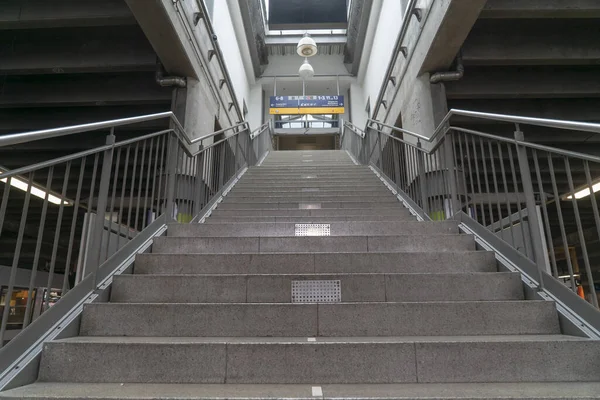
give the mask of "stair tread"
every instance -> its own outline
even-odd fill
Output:
[[[308,341],[306,337],[149,337],[127,336],[80,336],[56,340],[52,343],[66,343],[83,344],[87,343],[104,344],[150,344],[159,345],[166,344],[170,345],[177,344],[210,344],[214,343],[221,344],[304,344],[311,345],[316,343],[323,344],[342,344],[346,345],[359,344],[396,343],[400,344],[421,343],[508,343],[559,342],[596,342],[588,338],[558,334],[537,334],[535,335],[491,335],[469,336],[404,336],[398,337],[394,336],[376,337],[311,337],[314,341]]]
[[[366,399],[427,400],[444,399],[448,400],[511,399],[600,399],[600,382],[483,383],[403,384],[325,384],[321,385],[299,384],[163,384],[141,383],[52,383],[38,382],[30,385],[0,394],[0,398],[18,399],[23,398],[92,399],[129,399],[136,400],[169,399],[195,400],[212,399],[259,399],[263,400],[288,399],[300,400],[317,399]],[[313,396],[313,389],[316,385],[321,388],[323,396]]]

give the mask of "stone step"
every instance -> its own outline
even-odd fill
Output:
[[[45,345],[40,365],[39,382],[154,383],[310,383],[411,383],[578,382],[600,382],[600,341],[557,335],[514,335],[504,336],[339,338],[318,338],[310,342],[305,338],[224,338],[78,337],[50,342]]]
[[[302,253],[325,252],[359,253],[372,252],[416,252],[433,251],[437,252],[452,251],[464,251],[475,250],[475,241],[471,235],[430,235],[364,236],[308,237],[208,237],[204,238],[174,237],[158,237],[154,239],[153,252],[174,254],[181,253],[222,253],[226,254],[243,253]]]
[[[119,383],[56,383],[38,382],[27,386],[0,393],[0,399],[11,400],[25,399],[72,400],[88,399],[101,400],[158,400],[162,399],[197,400],[233,399],[238,400],[374,400],[492,400],[581,400],[600,399],[600,383],[594,382],[493,383],[395,384],[326,384],[322,385],[300,384],[189,384]]]
[[[349,187],[358,186],[369,184],[373,185],[382,182],[374,174],[372,177],[359,179],[346,177],[335,177],[311,175],[306,175],[306,177],[286,178],[284,177],[280,178],[256,177],[258,178],[242,177],[239,182],[239,185],[260,185],[262,184],[278,186],[283,185],[287,185],[291,183],[305,182],[325,184],[332,184],[345,185]]]
[[[349,208],[341,209],[258,209],[232,210],[226,210],[217,208],[211,212],[210,216],[226,216],[230,217],[243,216],[295,216],[299,217],[304,216],[315,216],[319,217],[332,216],[352,216],[356,215],[369,216],[377,215],[392,216],[410,216],[410,211],[401,205],[400,207],[389,207],[362,209],[353,209]]]
[[[377,222],[334,222],[324,225],[329,225],[329,236],[383,236],[440,234],[459,234],[458,221],[425,222],[411,221],[379,221]],[[211,237],[215,236],[224,237],[279,237],[294,236],[300,224],[284,222],[280,223],[232,223],[210,224],[180,224],[174,223],[168,225],[168,237]]]
[[[385,186],[381,185],[377,187],[364,189],[362,188],[339,190],[326,188],[312,188],[310,187],[297,189],[281,190],[275,189],[269,190],[253,189],[255,188],[245,189],[232,189],[227,195],[227,197],[251,197],[255,198],[270,197],[283,197],[306,196],[312,196],[316,195],[321,196],[325,195],[330,196],[378,196],[393,195]]]
[[[389,302],[319,304],[235,303],[99,303],[85,305],[80,326],[80,335],[87,336],[199,337],[358,337],[405,336],[510,335],[559,334],[560,330],[557,311],[553,301],[522,301],[414,302],[395,303]]]
[[[155,252],[151,254],[138,254],[135,259],[134,270],[135,274],[184,274],[189,275],[210,274],[302,274],[323,273],[327,274],[344,273],[455,273],[498,272],[494,253],[484,251],[454,252],[370,253],[322,253],[310,254],[306,253],[288,254],[162,254]]]
[[[272,217],[250,216],[241,217],[223,216],[212,216],[206,219],[204,223],[209,224],[236,223],[246,223],[253,222],[262,223],[271,222],[310,223],[321,223],[363,221],[416,221],[416,217],[409,215],[380,215],[371,216],[367,215],[363,216],[357,215],[352,216],[338,216],[320,217],[308,216],[302,217],[290,216]]]
[[[259,203],[276,204],[285,203],[327,203],[338,202],[342,203],[353,202],[384,203],[399,203],[398,199],[389,192],[387,194],[371,195],[334,196],[326,194],[322,194],[308,193],[300,195],[290,196],[276,196],[258,197],[250,195],[238,196],[227,196],[223,199],[222,204],[243,203],[241,204]]]
[[[474,301],[524,300],[520,274],[507,272],[491,274],[487,273],[450,274],[446,273],[432,274],[302,274],[259,275],[255,274],[231,275],[121,275],[114,278],[111,294],[111,301],[122,303],[274,303],[290,303],[292,296],[292,281],[337,280],[341,283],[341,302],[385,302]]]
[[[281,202],[245,202],[241,203],[229,202],[224,202],[218,205],[218,208],[224,210],[272,209],[337,209],[356,208],[360,209],[371,208],[377,208],[381,209],[387,207],[391,208],[398,207],[403,207],[399,201],[392,197],[390,202],[354,201],[327,201],[319,200],[293,201],[289,200]]]
[[[232,190],[242,189],[263,190],[271,190],[275,191],[280,190],[298,189],[307,188],[321,188],[345,190],[351,190],[355,189],[360,190],[368,190],[372,188],[386,188],[381,181],[357,182],[351,183],[335,181],[316,181],[313,179],[301,179],[301,180],[281,182],[277,184],[270,181],[260,184],[241,181],[236,184]]]

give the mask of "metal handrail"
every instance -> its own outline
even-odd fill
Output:
[[[343,146],[361,162],[372,166],[380,172],[423,220],[437,219],[442,215],[463,215],[514,247],[521,246],[519,252],[533,263],[538,275],[536,283],[540,292],[544,290],[546,269],[552,267],[552,276],[557,279],[562,275],[570,279],[571,291],[576,292],[574,268],[569,255],[565,254],[568,271],[559,274],[555,252],[567,248],[577,240],[588,281],[592,305],[598,307],[589,254],[586,245],[587,235],[596,233],[600,239],[600,209],[594,194],[599,191],[600,178],[594,175],[600,167],[600,157],[529,142],[525,140],[522,124],[567,130],[600,133],[600,124],[517,116],[452,109],[430,137],[369,119],[366,125],[364,138],[360,133],[360,129],[348,122],[343,126],[356,134],[348,138],[343,134]],[[514,124],[514,137],[501,136],[450,124],[453,115]],[[564,206],[576,225],[576,231],[566,232],[563,211]],[[590,203],[594,219],[581,215],[578,202]],[[401,139],[389,132],[398,132],[406,135]],[[433,144],[423,149],[422,143]],[[550,253],[551,264],[545,260]],[[532,210],[541,209],[540,215]],[[523,227],[526,220],[530,228]],[[555,233],[560,227],[560,237]]]
[[[505,142],[516,143],[523,146],[540,150],[553,152],[561,155],[583,159],[596,162],[600,162],[600,157],[537,144],[522,140],[504,137],[479,131],[451,125],[450,121],[453,116],[462,116],[493,121],[536,126],[567,130],[579,131],[595,133],[600,133],[600,123],[589,123],[573,121],[549,119],[501,114],[479,112],[456,109],[452,109],[447,114],[435,130],[432,136],[428,137],[424,135],[400,128],[371,119],[367,120],[367,129],[370,128],[374,129],[389,137],[393,137],[382,130],[381,126],[394,131],[409,135],[419,140],[429,143],[437,144],[427,151],[431,153],[435,151],[442,140],[448,133],[453,130],[468,133],[486,138]]]
[[[189,145],[193,145],[223,133],[248,125],[247,121],[239,124],[216,131],[204,136],[192,139],[183,127],[173,112],[167,112],[110,120],[84,124],[19,133],[0,136],[0,147],[8,146],[46,139],[105,129],[110,129],[123,126],[169,118],[171,122],[175,125],[176,130],[184,134],[179,137]]]
[[[389,80],[390,81],[395,64],[399,54],[401,53],[402,45],[407,34],[413,14],[415,13],[416,7],[418,0],[410,0],[406,8],[404,21],[402,23],[401,29],[398,35],[392,55],[392,59],[388,65],[384,78],[383,84],[379,92],[373,113],[376,116],[382,103]]]
[[[209,39],[217,57],[220,68],[224,75],[226,82],[228,82],[227,86],[230,93],[230,96],[238,114],[238,118],[243,119],[243,114],[235,94],[233,90],[231,77],[225,64],[223,55],[219,45],[216,40],[216,35],[206,6],[202,0],[194,0],[201,11],[205,26],[207,30]]]

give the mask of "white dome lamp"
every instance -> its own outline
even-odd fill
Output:
[[[305,33],[304,37],[300,40],[297,46],[297,55],[304,57],[311,57],[317,54],[318,50],[317,45],[314,39],[312,39],[308,33]]]
[[[305,59],[304,63],[300,66],[299,71],[299,76],[304,80],[311,79],[314,75],[314,70],[312,66],[308,61],[308,59]]]

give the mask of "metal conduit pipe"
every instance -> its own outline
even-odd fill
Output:
[[[462,60],[462,56],[460,53],[457,57],[457,62],[456,71],[438,72],[431,75],[430,80],[430,84],[436,84],[442,82],[453,81],[457,81],[463,78],[464,74],[464,66]]]
[[[187,80],[185,77],[169,76],[164,77],[164,71],[162,65],[159,64],[156,73],[155,77],[156,81],[160,86],[165,87],[174,87],[183,88],[187,87]]]

